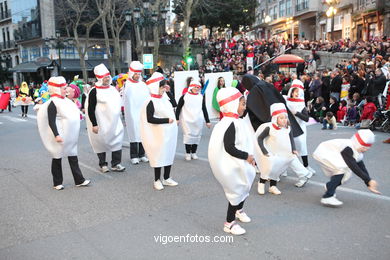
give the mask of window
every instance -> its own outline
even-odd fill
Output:
[[[43,47],[42,48],[42,56],[45,57],[49,57],[50,49],[49,47],[45,46]]]
[[[308,8],[308,0],[297,0],[296,9],[297,12],[301,11]]]
[[[41,56],[41,49],[38,47],[32,47],[30,50],[30,60],[34,60],[39,57]]]
[[[274,6],[274,12],[273,10],[274,15],[273,19],[277,19],[278,18],[277,13],[277,6]]]
[[[285,2],[286,1],[282,0],[279,2],[279,17],[284,17],[285,15]]]
[[[22,63],[23,62],[27,62],[28,60],[29,55],[28,50],[29,49],[24,48],[26,49],[22,49],[21,52]]]
[[[286,0],[286,16],[290,16],[292,14],[291,5],[291,0]]]

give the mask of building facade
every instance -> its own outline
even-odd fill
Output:
[[[68,79],[72,79],[76,75],[82,75],[78,53],[73,41],[67,37],[59,24],[58,8],[55,3],[55,0],[0,0],[0,56],[3,67],[8,69],[9,84],[19,84],[23,81],[39,83],[53,75],[56,75],[60,69],[62,74]],[[103,34],[92,32],[90,42],[87,52],[86,65],[89,72],[89,77],[93,79],[92,68],[101,63],[105,63],[109,68],[109,63],[107,58]],[[121,49],[121,60],[127,63],[131,58],[131,45],[127,37],[123,37],[124,39],[120,41]],[[125,71],[127,67],[124,62],[121,65]],[[60,42],[61,46],[52,42]]]
[[[382,37],[386,35],[390,36],[390,18],[390,1],[382,0],[341,0],[335,7],[337,12],[328,18],[327,13],[329,6],[326,0],[258,0],[259,2],[256,12],[256,21],[252,27],[258,38],[267,38],[292,39],[307,40],[323,40],[338,39],[365,40],[371,40]],[[332,19],[334,25],[332,30]]]

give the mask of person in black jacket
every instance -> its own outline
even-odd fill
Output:
[[[321,82],[322,80],[321,93],[321,97],[325,98],[324,99],[326,104],[327,104],[330,97],[330,77],[327,70],[325,70],[322,75]]]
[[[340,98],[340,96],[342,81],[342,76],[341,78],[338,68],[331,73],[330,90],[330,94],[331,98],[332,96],[336,98],[337,102]]]
[[[381,99],[382,94],[386,85],[386,78],[381,69],[379,67],[375,72],[375,76],[371,77],[370,79],[371,83],[369,85],[368,91],[368,95],[374,97],[374,100],[379,101],[379,99]]]

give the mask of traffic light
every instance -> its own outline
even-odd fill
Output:
[[[193,60],[191,52],[191,48],[187,48],[187,49],[183,58],[184,58],[182,62],[184,65],[185,63],[185,69],[188,69],[189,70],[191,65],[193,62]]]
[[[187,64],[191,64],[193,61],[192,57],[190,56],[186,58],[186,62]]]

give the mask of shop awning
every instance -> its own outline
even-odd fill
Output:
[[[45,67],[50,65],[51,63],[51,61],[45,61],[41,62],[37,61],[32,61],[34,62],[28,62],[19,64],[14,67],[9,69],[10,72],[37,72],[39,68]]]
[[[278,64],[284,64],[299,63],[303,63],[304,61],[305,60],[296,55],[288,54],[283,54],[285,55],[281,55],[273,60],[273,63]]]

